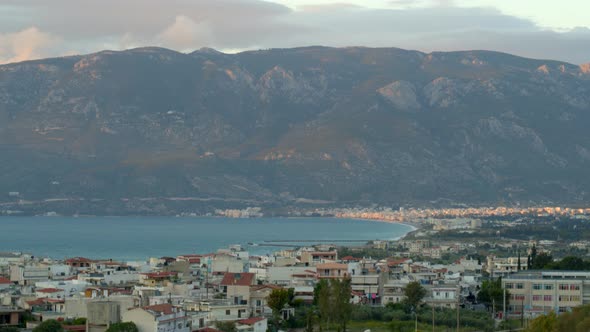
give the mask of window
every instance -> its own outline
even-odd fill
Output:
[[[513,288],[513,284],[511,283],[506,283],[505,286],[506,289],[511,289]]]
[[[226,315],[230,315],[231,314],[231,310],[226,310]]]
[[[569,284],[559,284],[559,290],[568,290],[570,289]]]
[[[547,301],[552,301],[552,296],[550,295],[544,295],[544,301],[549,302]]]
[[[532,297],[532,301],[540,301],[542,300],[540,295],[533,295]]]
[[[522,283],[517,283],[516,285],[516,289],[522,289],[524,288],[524,284]]]
[[[580,285],[578,284],[574,284],[570,285],[570,290],[580,290]]]
[[[542,289],[542,285],[540,284],[533,284],[533,289],[536,290],[540,290]]]
[[[570,297],[570,301],[577,302],[581,301],[580,300],[580,296],[576,295],[574,295]]]
[[[545,284],[544,287],[545,290],[551,290],[553,289],[553,285],[551,284]]]

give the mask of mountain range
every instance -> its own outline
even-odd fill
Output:
[[[315,48],[271,49],[228,54],[205,48],[189,54],[151,47],[0,65],[0,210],[7,214],[12,211],[105,214],[172,214],[195,211],[202,214],[218,208],[314,206],[428,206],[546,204],[584,205],[590,202],[590,66],[526,58],[490,51],[438,52],[429,53],[391,48]]]

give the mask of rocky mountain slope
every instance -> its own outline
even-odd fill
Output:
[[[391,48],[382,49],[311,47],[254,51],[228,55],[206,48],[187,55],[160,48],[146,48],[0,65],[0,210],[55,211],[99,214],[204,212],[219,207],[306,205],[412,205],[590,203],[590,66],[529,59],[488,51],[422,53]]]

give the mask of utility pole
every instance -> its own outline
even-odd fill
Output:
[[[503,287],[503,314],[502,319],[505,320],[506,320],[506,289],[507,288]]]
[[[435,332],[435,315],[434,302],[432,305],[432,332]]]
[[[522,309],[520,309],[520,327],[524,327],[524,297],[522,297],[520,301],[520,305]]]
[[[457,311],[456,315],[457,323],[457,332],[461,331],[460,330],[460,292],[458,292],[457,295]]]

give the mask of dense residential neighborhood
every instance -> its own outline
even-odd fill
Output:
[[[433,320],[435,310],[468,310],[485,313],[497,325],[507,319],[529,321],[543,314],[571,312],[574,308],[590,303],[590,272],[535,269],[531,262],[531,256],[539,261],[551,252],[552,241],[532,241],[516,243],[521,248],[516,256],[503,255],[501,251],[481,257],[476,249],[491,244],[441,240],[419,236],[428,230],[417,230],[411,236],[395,241],[372,241],[363,246],[345,248],[327,244],[282,249],[265,255],[251,255],[243,245],[234,245],[209,253],[193,253],[128,262],[80,257],[57,259],[36,257],[26,253],[0,252],[0,326],[12,326],[30,329],[48,320],[67,322],[82,318],[84,323],[76,328],[80,331],[104,332],[113,324],[132,322],[140,332],[181,332],[227,330],[244,331],[259,332],[278,329],[296,318],[307,314],[312,304],[316,305],[324,285],[340,284],[346,287],[346,302],[355,308],[391,308],[411,302],[409,288],[420,288],[415,306],[432,308]],[[458,220],[456,224],[468,229],[479,228],[482,224]],[[435,232],[447,229],[443,221],[430,224],[430,229]],[[289,299],[272,306],[281,289]],[[515,243],[507,242],[504,247],[513,248]],[[493,296],[491,287],[498,286]],[[503,244],[493,243],[500,249]],[[72,330],[72,325],[63,325]]]

